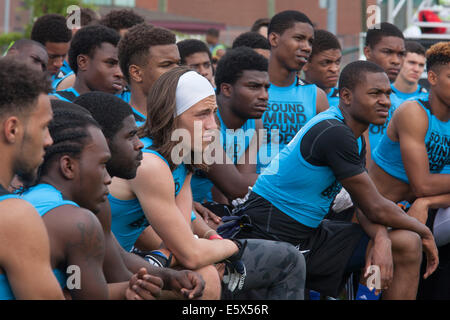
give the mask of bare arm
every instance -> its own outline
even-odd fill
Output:
[[[450,174],[434,174],[430,173],[429,162],[426,147],[424,141],[428,126],[428,119],[425,111],[415,102],[408,102],[401,105],[395,112],[388,129],[388,134],[395,137],[395,132],[397,134],[403,161],[410,184],[412,190],[417,197],[423,197],[450,193]]]
[[[234,254],[238,249],[236,245],[231,241],[225,240],[219,243],[201,239],[196,239],[193,234],[190,226],[182,214],[176,203],[174,192],[175,188],[171,172],[165,162],[157,156],[152,154],[144,154],[144,159],[141,166],[139,167],[137,177],[130,181],[132,190],[138,198],[142,208],[150,224],[164,242],[166,246],[183,266],[189,269],[196,269],[222,260]],[[190,205],[192,209],[192,198]]]
[[[0,253],[0,265],[6,274],[13,293],[16,299],[30,300],[34,299],[39,300],[48,299],[55,300],[64,299],[62,290],[52,270],[50,263],[50,248],[48,236],[45,226],[41,218],[33,207],[28,202],[18,199],[10,199],[0,202],[0,244],[1,248]]]
[[[326,93],[321,89],[317,87],[317,91],[316,108],[316,114],[318,114],[328,109],[329,109],[329,104]]]
[[[70,290],[71,294],[74,299],[109,299],[108,287],[103,272],[103,261],[105,253],[105,242],[103,230],[97,218],[88,210],[72,206],[62,206],[52,210],[46,214],[46,219],[58,219],[58,223],[46,224],[58,228],[58,230],[49,230],[49,232],[58,232],[60,238],[64,241],[65,261],[66,265],[75,265],[79,267],[81,277],[80,282],[81,288]]]
[[[408,211],[408,215],[417,219],[421,222],[425,224],[428,218],[428,210],[431,209],[446,208],[450,207],[450,194],[445,194],[443,195],[433,196],[421,198],[416,199]]]
[[[413,231],[417,233],[423,238],[432,236],[431,231],[425,226],[415,219],[408,216],[393,202],[385,198],[379,193],[374,184],[366,172],[342,180],[341,183],[350,194],[354,203],[365,215],[371,222],[399,229],[403,229]]]

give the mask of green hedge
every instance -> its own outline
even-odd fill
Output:
[[[24,38],[24,34],[23,33],[13,32],[12,33],[2,34],[0,36],[0,56],[3,55],[3,54],[11,43],[11,42]]]

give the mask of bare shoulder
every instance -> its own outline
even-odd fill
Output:
[[[30,203],[23,199],[17,198],[9,198],[11,199],[6,199],[0,202],[0,235],[18,234],[22,234],[24,232],[33,232],[35,223],[42,224],[41,218],[36,210]]]
[[[80,234],[88,232],[91,233],[98,233],[100,230],[103,234],[103,229],[99,220],[90,210],[72,205],[63,205],[48,212],[45,216],[46,221],[48,220],[47,226],[57,231],[69,239],[74,239],[80,236]]]
[[[321,88],[317,87],[317,91],[316,108],[316,113],[318,114],[328,109],[329,109],[329,104],[328,99],[326,94]]]
[[[144,153],[142,162],[137,171],[136,179],[131,180],[131,185],[134,186],[143,184],[163,187],[166,185],[170,186],[173,181],[172,174],[168,165],[161,157],[155,154],[151,153]]]
[[[397,129],[402,128],[407,130],[409,128],[414,131],[419,132],[426,131],[428,127],[428,119],[427,114],[423,107],[416,101],[404,101],[395,111],[393,115],[392,120]]]
[[[28,254],[37,255],[44,248],[48,247],[48,236],[47,231],[41,217],[32,205],[23,199],[13,198],[0,201],[0,242],[1,246],[0,255],[0,260],[3,264],[5,258],[11,260],[11,256],[16,256],[22,254]]]

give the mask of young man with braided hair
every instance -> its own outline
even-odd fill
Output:
[[[67,273],[75,266],[80,280],[67,286],[72,299],[153,299],[159,295],[163,284],[162,280],[158,277],[148,275],[145,269],[140,270],[138,274],[123,282],[107,283],[102,269],[105,252],[104,231],[95,215],[100,209],[102,203],[106,201],[108,192],[107,185],[112,181],[105,167],[110,158],[110,153],[105,139],[97,123],[84,108],[64,101],[52,100],[54,118],[49,126],[50,133],[55,143],[46,149],[43,163],[39,169],[39,176],[35,179],[20,177],[25,186],[21,196],[33,205],[41,216],[49,234],[51,253],[51,264],[53,268],[58,269],[61,286],[65,288]]]

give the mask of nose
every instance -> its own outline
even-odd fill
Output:
[[[62,57],[55,58],[53,62],[53,65],[58,68],[61,68],[63,65],[64,58],[61,56]]]
[[[44,140],[44,148],[46,148],[52,145],[53,144],[53,140],[49,132],[49,130],[47,127]]]
[[[260,92],[258,99],[260,100],[267,101],[269,97],[268,92],[268,91],[264,86],[263,89],[262,87],[260,91],[259,94]]]
[[[337,74],[338,73],[340,68],[340,64],[338,63],[332,63],[330,67],[330,71],[334,74]]]
[[[216,118],[214,113],[211,113],[211,114],[205,122],[205,130],[213,130],[218,129],[218,124],[217,126]]]
[[[136,151],[139,150],[143,149],[144,145],[140,139],[136,137],[135,149]]]
[[[104,184],[106,185],[110,185],[112,181],[111,177],[106,169],[105,167],[105,169]]]
[[[389,108],[391,104],[390,97],[388,94],[382,94],[379,101],[377,102],[381,105],[386,106],[384,107]]]
[[[124,79],[124,76],[121,70],[119,65],[116,65],[115,69],[114,70],[114,77],[122,79]]]

